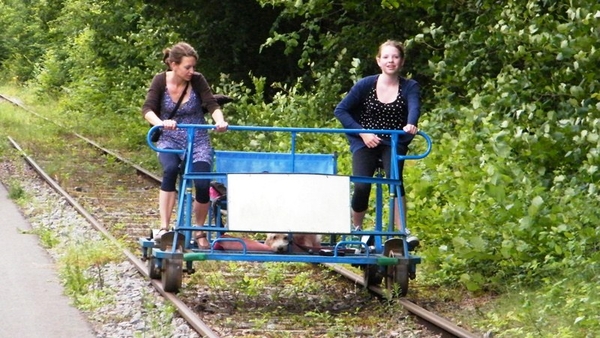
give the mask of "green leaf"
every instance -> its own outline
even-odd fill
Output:
[[[530,207],[528,209],[528,214],[529,216],[533,216],[537,215],[540,208],[543,204],[543,199],[541,196],[537,196],[532,199]]]

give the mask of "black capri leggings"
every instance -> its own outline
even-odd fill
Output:
[[[363,147],[355,151],[352,155],[353,176],[357,176],[372,177],[379,166],[382,165],[386,174],[386,178],[390,176],[391,166],[391,146],[381,144],[374,148]],[[354,191],[351,203],[352,209],[356,212],[362,212],[367,210],[371,188],[371,183],[354,182]],[[399,144],[397,151],[398,155],[406,155],[408,151],[408,145]],[[398,161],[399,173],[399,178],[402,179],[403,173],[404,160]],[[404,183],[400,186],[401,196],[405,195]]]
[[[170,153],[159,153],[159,160],[163,168],[163,176],[161,186],[161,190],[169,192],[176,191],[176,182],[180,172],[180,167],[183,161],[178,154]],[[210,200],[209,193],[210,183],[210,179],[203,179],[199,180],[194,180],[195,192],[195,200],[200,203],[208,203]],[[211,165],[206,162],[194,162],[192,166],[193,168],[193,172],[211,172]]]

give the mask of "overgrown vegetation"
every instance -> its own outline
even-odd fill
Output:
[[[223,327],[232,327],[251,326],[251,330],[245,330],[245,335],[252,337],[256,330],[256,337],[290,337],[297,336],[296,330],[306,330],[309,335],[328,337],[372,336],[376,337],[393,335],[397,330],[400,322],[403,326],[410,327],[415,325],[412,318],[405,316],[405,312],[399,311],[395,302],[387,302],[373,297],[362,287],[356,284],[354,289],[338,274],[325,268],[320,268],[312,270],[302,263],[287,263],[269,262],[263,263],[199,261],[197,272],[192,275],[182,296],[195,303],[197,308]]]
[[[25,191],[19,183],[15,181],[10,181],[12,182],[8,182],[8,197],[13,200],[17,201],[27,197],[26,196]]]
[[[73,243],[66,248],[65,253],[59,260],[60,271],[60,275],[64,282],[68,294],[72,296],[78,304],[89,294],[95,291],[103,292],[104,283],[103,268],[106,264],[116,261],[119,257],[118,250],[106,240],[99,241],[90,241],[79,243]],[[99,301],[102,297],[96,297],[93,303],[97,306]]]
[[[76,0],[46,1],[0,1],[0,65],[3,82],[35,91],[40,102],[58,101],[58,112],[41,111],[87,135],[104,139],[107,145],[137,154],[136,162],[156,165],[143,140],[147,127],[139,112],[146,88],[153,74],[161,70],[160,51],[180,39],[193,43],[201,54],[199,67],[217,91],[233,96],[236,101],[225,108],[230,124],[317,127],[339,127],[332,115],[333,107],[355,79],[378,71],[372,59],[378,44],[390,37],[406,42],[408,56],[405,73],[422,83],[424,108],[420,128],[432,136],[435,149],[427,159],[414,163],[405,171],[409,197],[409,225],[422,239],[424,264],[420,265],[419,283],[463,288],[476,294],[488,292],[510,295],[509,308],[490,309],[487,322],[479,324],[508,336],[583,337],[600,330],[597,308],[599,291],[600,195],[598,191],[600,153],[600,3],[590,0],[556,1],[418,1],[365,1],[279,0],[235,1],[195,1],[176,11],[165,3],[130,0],[117,2]],[[232,132],[213,138],[216,148],[280,150],[289,146],[288,140],[257,134],[249,140]],[[301,143],[307,151],[340,152],[340,172],[349,173],[347,148],[344,138],[308,138]],[[14,126],[1,115],[2,134]]]

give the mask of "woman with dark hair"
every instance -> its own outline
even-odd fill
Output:
[[[214,121],[216,132],[223,132],[227,130],[228,124],[225,120],[221,109],[206,80],[203,75],[195,71],[198,55],[192,46],[185,42],[181,42],[164,50],[163,60],[169,70],[155,75],[149,88],[142,109],[143,116],[150,124],[163,126],[163,131],[157,143],[157,147],[165,149],[185,149],[187,141],[186,130],[177,130],[177,124],[207,124],[203,106]],[[170,229],[171,215],[176,202],[176,182],[184,155],[169,153],[158,153],[159,159],[163,169],[163,177],[159,195],[159,207],[161,228],[157,238]],[[193,172],[210,172],[212,167],[213,151],[207,129],[197,129],[194,140],[193,167]],[[204,225],[208,212],[210,200],[209,193],[210,180],[195,180],[195,198],[193,208],[196,225]],[[204,232],[198,232],[195,237],[199,247],[205,247],[209,245]]]

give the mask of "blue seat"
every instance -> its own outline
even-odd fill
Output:
[[[224,173],[301,173],[324,174],[337,174],[337,154],[326,154],[282,153],[260,152],[222,151],[215,151],[214,168],[215,172]]]

